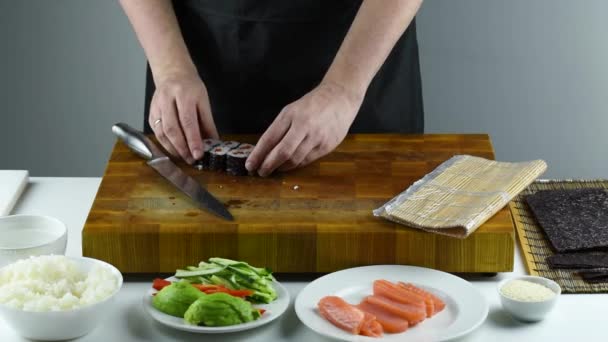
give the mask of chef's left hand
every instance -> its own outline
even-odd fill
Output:
[[[269,175],[276,170],[285,171],[306,165],[331,152],[345,137],[361,105],[363,97],[336,83],[325,81],[298,100],[286,106],[279,114],[260,139],[246,162],[246,168],[250,171],[257,171],[259,175],[264,177]]]

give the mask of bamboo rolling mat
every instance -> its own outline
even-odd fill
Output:
[[[374,214],[407,226],[422,229],[427,231],[464,239],[495,214],[546,170],[546,163],[542,160],[514,163],[502,162],[466,155],[457,155],[448,160],[380,208],[374,211]]]
[[[599,188],[608,189],[608,180],[537,180],[509,203],[526,266],[530,275],[539,276],[551,279],[559,284],[563,293],[608,293],[608,283],[602,283],[594,284],[585,282],[576,271],[550,269],[545,259],[554,254],[551,246],[543,230],[537,223],[525,200],[525,196],[530,195],[542,190],[566,190],[586,188]]]

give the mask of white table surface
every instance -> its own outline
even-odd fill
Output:
[[[580,339],[586,341],[608,341],[608,294],[583,295],[561,295],[555,309],[543,322],[528,324],[516,322],[502,310],[496,290],[496,284],[502,279],[524,273],[524,266],[517,250],[514,272],[500,274],[492,278],[469,279],[484,295],[490,306],[488,318],[481,327],[460,340],[465,341],[576,341]],[[149,288],[151,282],[125,282],[115,302],[112,314],[97,328],[90,334],[74,341],[114,341],[118,342],[135,341],[297,341],[327,341],[299,322],[293,307],[293,301],[306,282],[284,282],[292,297],[292,302],[287,312],[279,319],[263,327],[246,332],[221,335],[201,335],[180,332],[157,324],[143,311],[141,303],[143,293]],[[12,214],[37,214],[54,216],[67,224],[69,230],[67,255],[81,256],[81,232],[99,185],[100,178],[31,178],[28,186],[14,209]],[[0,342],[24,341],[4,323],[0,321]]]

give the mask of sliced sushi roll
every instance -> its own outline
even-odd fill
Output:
[[[251,144],[247,143],[241,143],[236,149],[240,150],[251,151],[255,148],[255,146]]]
[[[228,147],[230,150],[240,147],[238,146],[242,144],[241,143],[236,141],[225,141],[221,143],[221,147],[222,146]]]
[[[215,171],[224,171],[226,168],[226,158],[227,154],[230,150],[228,147],[219,145],[213,148],[209,151],[209,169]]]
[[[197,169],[201,170],[202,169],[209,169],[209,164],[210,154],[209,152],[215,147],[221,144],[222,142],[221,140],[213,139],[205,139],[203,142],[203,156],[200,160],[196,161],[194,165]]]
[[[203,142],[206,145],[212,146],[216,146],[221,144],[224,142],[218,139],[212,139],[208,138],[210,139],[204,139]]]
[[[234,150],[229,151],[226,158],[226,172],[231,175],[238,176],[244,176],[248,174],[248,171],[245,166],[246,161],[251,152],[250,150],[232,149]]]

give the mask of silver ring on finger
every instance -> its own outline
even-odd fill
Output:
[[[163,121],[159,118],[160,119],[155,120],[153,124],[155,126],[156,126],[162,122]]]

